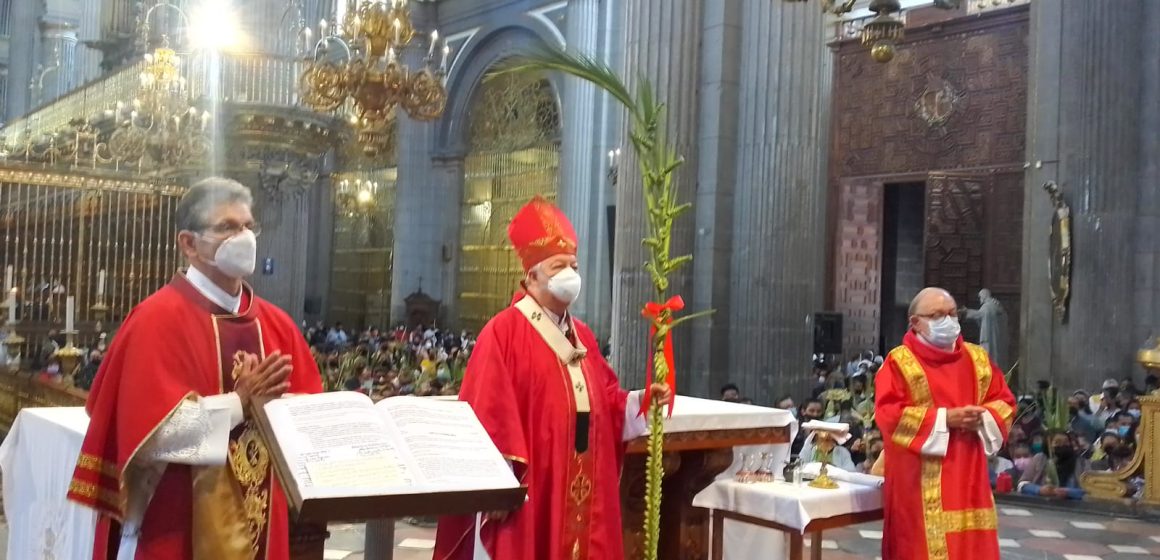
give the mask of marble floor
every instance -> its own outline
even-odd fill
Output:
[[[1081,513],[999,506],[1001,556],[1005,560],[1140,560],[1160,557],[1160,524]],[[880,558],[881,522],[828,532],[823,535],[823,560],[875,560]],[[396,531],[396,560],[430,560],[432,553],[434,530],[399,522]],[[363,560],[362,547],[364,533],[362,525],[337,525],[331,527],[332,535],[327,545],[329,560]]]
[[[1160,524],[1088,514],[999,506],[1001,556],[1005,560],[1140,560],[1160,557]],[[823,559],[828,560],[875,560],[880,557],[881,523],[876,523],[828,532],[823,537]],[[395,560],[429,560],[432,556],[434,528],[417,526],[401,521],[397,524]],[[364,526],[360,524],[331,525],[325,559],[330,560],[363,560]],[[0,542],[6,543],[8,534],[7,524],[0,519]],[[5,551],[0,546],[0,560],[8,560]]]

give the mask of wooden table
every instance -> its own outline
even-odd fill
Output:
[[[692,506],[693,498],[734,462],[734,447],[754,445],[789,444],[794,420],[785,412],[772,409],[685,397],[678,397],[673,416],[666,424],[664,463],[665,477],[662,487],[661,526],[658,557],[667,560],[708,560],[710,551],[708,539],[709,519],[708,510]],[[622,523],[624,539],[625,559],[632,560],[643,558],[644,537],[643,530],[645,482],[645,466],[647,455],[646,438],[638,438],[628,444],[621,484]],[[729,426],[750,426],[736,429]]]
[[[786,532],[790,537],[789,560],[804,560],[804,534],[811,535],[811,560],[822,560],[822,531],[875,521],[883,519],[883,510],[845,514],[833,517],[813,520],[802,531],[774,522],[742,514],[714,509],[712,513],[712,560],[723,560],[723,543],[724,520],[728,519]]]

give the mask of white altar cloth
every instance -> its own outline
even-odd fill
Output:
[[[3,478],[3,503],[9,527],[7,559],[52,558],[66,560],[91,558],[96,517],[95,511],[66,500],[66,496],[89,420],[83,407],[54,407],[50,408],[26,408],[21,411],[0,448],[0,468]]]
[[[838,481],[839,489],[821,489],[810,487],[804,481],[800,486],[782,481],[767,483],[745,484],[730,480],[718,480],[694,497],[693,504],[698,507],[733,512],[773,522],[803,532],[811,521],[853,513],[871,512],[882,508],[882,488]]]
[[[664,433],[750,429],[792,426],[790,440],[796,435],[797,423],[793,416],[785,410],[677,395],[671,417],[665,419]]]

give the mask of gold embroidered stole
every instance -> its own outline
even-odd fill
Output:
[[[948,511],[944,509],[941,495],[942,485],[941,477],[944,457],[923,457],[921,471],[921,492],[928,559],[933,560],[946,560],[949,556],[946,535],[954,532],[997,530],[997,520],[993,500],[990,508],[984,508]],[[898,366],[906,383],[913,404],[905,410],[928,410],[934,407],[934,401],[924,370],[911,350],[903,345],[891,351],[889,356]],[[990,385],[992,374],[990,363],[981,347],[964,342],[965,348],[972,360],[977,382],[977,391],[974,404],[981,404]],[[907,421],[907,411],[898,429]],[[912,429],[917,433],[917,425]]]
[[[271,491],[273,493],[270,454],[250,422],[246,420],[231,432],[227,464],[223,466],[193,467],[193,560],[251,560],[267,557],[268,547]],[[216,347],[219,353],[219,390],[223,393],[232,391],[246,353],[255,354],[260,359],[265,357],[260,320],[243,315],[212,315]]]

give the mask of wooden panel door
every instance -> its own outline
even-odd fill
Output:
[[[977,293],[983,286],[984,253],[986,246],[985,196],[990,179],[984,175],[976,177],[933,174],[927,180],[924,243],[924,279],[926,285],[944,288],[952,294],[960,306],[977,304]],[[968,340],[978,340],[978,326],[969,322],[963,322],[964,337]],[[1017,244],[1022,240],[1011,240]]]
[[[843,350],[847,354],[868,348],[878,348],[881,302],[882,222],[883,187],[881,182],[855,179],[840,181],[834,270],[835,286],[834,302],[836,311],[844,314]]]

